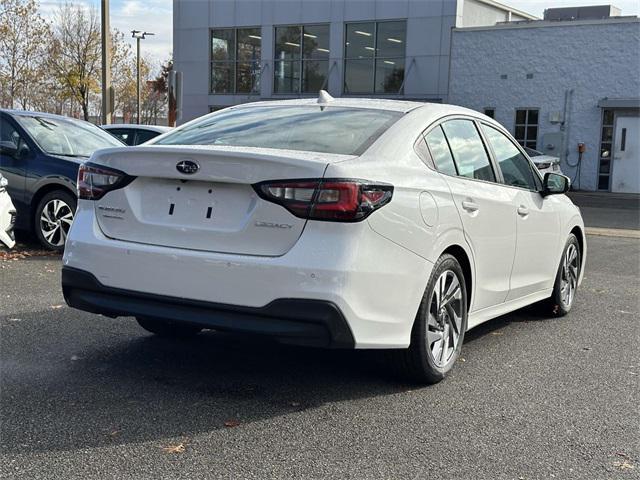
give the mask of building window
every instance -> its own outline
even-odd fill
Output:
[[[516,109],[515,130],[515,137],[520,145],[533,149],[537,149],[538,127],[539,110],[537,109]]]
[[[329,24],[317,25],[291,26],[276,27],[275,32],[276,43],[274,63],[274,92],[291,94],[304,93],[316,93],[321,89],[326,87],[329,63]]]
[[[346,26],[344,81],[344,92],[348,94],[371,93],[383,94],[387,93],[396,94],[400,93],[404,82],[405,66],[406,21],[387,21],[383,22],[351,23]]]
[[[211,31],[211,75],[210,92],[227,94],[238,93],[259,93],[259,87],[261,51],[261,28],[230,28],[228,29],[215,29]]]
[[[614,113],[612,109],[603,109],[601,138],[599,160],[598,190],[609,190],[611,167],[611,161],[613,140],[614,124]]]
[[[485,108],[484,111],[484,115],[485,115],[493,119],[495,119],[495,108]]]

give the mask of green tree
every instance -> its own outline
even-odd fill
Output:
[[[36,0],[0,0],[0,84],[1,88],[0,99],[2,106],[9,107],[21,106],[24,110],[33,103],[33,94],[38,91],[38,86],[45,74],[45,55],[50,29],[49,25],[38,13],[39,5]]]
[[[48,58],[48,65],[51,73],[68,93],[80,106],[85,120],[89,120],[89,104],[92,93],[99,93],[100,87],[101,46],[100,24],[96,10],[82,5],[67,2],[60,6],[55,14],[52,29],[52,38]]]

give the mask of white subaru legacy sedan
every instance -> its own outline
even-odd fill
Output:
[[[486,321],[538,301],[553,316],[570,312],[582,274],[587,250],[581,213],[563,193],[570,187],[567,177],[551,173],[542,178],[524,151],[500,124],[476,112],[455,106],[386,100],[334,99],[322,91],[320,98],[244,104],[201,117],[138,148],[109,148],[95,153],[78,171],[78,210],[66,244],[62,280],[65,299],[71,307],[112,317],[130,316],[151,333],[173,337],[193,335],[204,329],[269,335],[283,342],[316,346],[367,349],[395,349],[389,357],[408,376],[423,383],[440,381],[458,359],[466,330]]]

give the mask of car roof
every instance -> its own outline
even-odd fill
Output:
[[[496,123],[491,119],[474,110],[459,106],[450,104],[402,100],[341,97],[337,97],[327,103],[319,104],[317,98],[312,98],[285,100],[262,101],[245,103],[230,107],[232,109],[250,108],[257,106],[290,106],[294,105],[307,106],[317,106],[353,108],[372,109],[392,111],[407,113],[415,111],[423,112],[421,116],[426,116],[430,117],[434,120],[440,117],[452,115],[464,115],[468,116],[481,117],[490,123]],[[212,116],[220,111],[211,113]]]
[[[0,109],[0,111],[11,115],[25,116],[47,118],[56,119],[70,121],[74,121],[85,122],[85,120],[66,116],[48,113],[42,112],[38,112],[22,110],[8,109]]]
[[[417,101],[398,100],[390,99],[380,99],[341,97],[337,97],[322,106],[333,107],[362,108],[407,112],[425,105],[425,103]],[[303,99],[279,100],[261,101],[239,104],[231,108],[244,108],[258,106],[317,106],[318,102],[317,98],[305,98]]]
[[[171,130],[173,128],[166,126],[151,125],[137,124],[126,124],[115,124],[101,125],[101,129],[102,128],[106,130],[113,129],[118,129],[122,128],[140,130],[149,130],[162,133],[166,132]]]

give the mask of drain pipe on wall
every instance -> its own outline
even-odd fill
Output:
[[[570,153],[569,149],[570,131],[570,122],[574,89],[570,89],[565,91],[563,118],[563,121],[561,127],[561,131],[563,131],[562,150],[562,154],[565,164],[569,167],[575,169],[573,177],[571,180],[571,187],[580,186],[580,179],[579,177],[581,160],[582,155],[581,154],[575,164],[571,164],[569,160]]]

